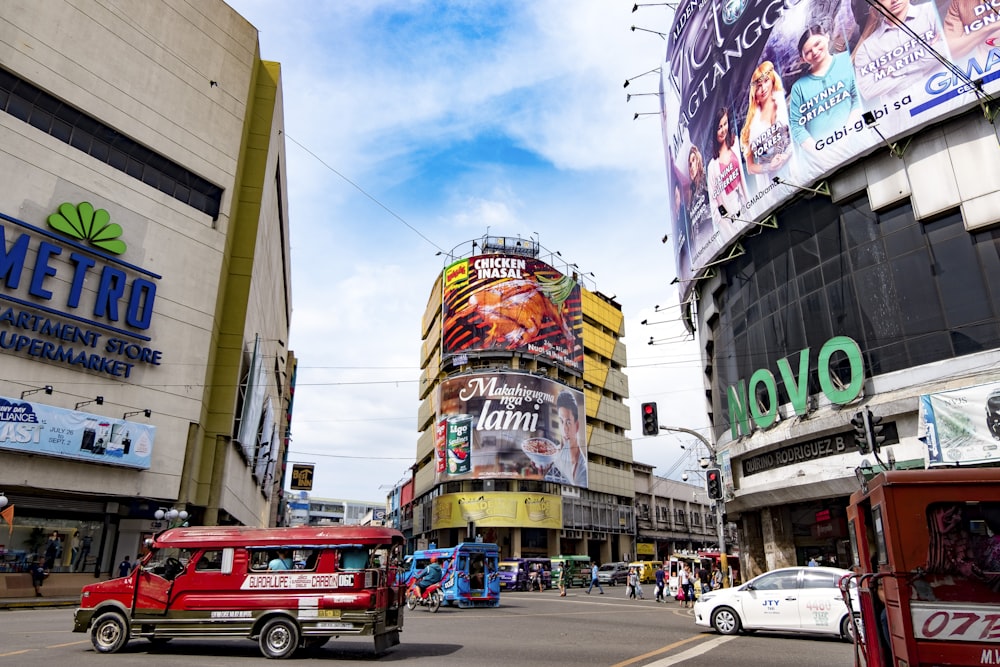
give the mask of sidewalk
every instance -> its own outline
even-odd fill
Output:
[[[43,607],[70,607],[79,605],[81,588],[88,584],[108,579],[107,575],[96,578],[92,574],[82,573],[60,573],[56,572],[46,579],[41,589],[42,597],[35,597],[30,575],[23,573],[8,573],[0,574],[0,610]]]

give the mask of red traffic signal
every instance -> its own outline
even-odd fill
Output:
[[[659,434],[659,423],[657,411],[657,404],[654,402],[641,403],[642,434],[646,436],[654,436]]]
[[[717,468],[711,468],[706,471],[706,485],[709,498],[713,500],[719,500],[723,499],[723,492],[721,470]]]

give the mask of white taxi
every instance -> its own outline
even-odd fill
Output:
[[[834,635],[852,642],[855,629],[860,623],[856,593],[852,590],[852,605],[857,623],[852,623],[850,611],[845,603],[839,588],[840,579],[852,573],[843,569],[828,567],[791,567],[770,571],[755,578],[738,587],[721,589],[702,594],[693,607],[696,625],[714,628],[719,634],[730,635],[745,631],[764,630]]]

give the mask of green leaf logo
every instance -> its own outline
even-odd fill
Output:
[[[105,209],[96,209],[88,202],[82,202],[76,206],[67,202],[60,205],[57,213],[50,215],[47,220],[50,227],[62,233],[80,240],[86,240],[92,245],[107,252],[118,255],[124,254],[127,248],[126,244],[119,239],[123,232],[121,226],[116,223],[110,223],[110,215]]]

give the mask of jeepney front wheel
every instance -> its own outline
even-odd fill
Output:
[[[261,631],[259,638],[259,648],[265,657],[271,659],[283,659],[288,658],[295,652],[299,645],[300,637],[298,627],[292,620],[278,617],[267,621]]]
[[[117,612],[106,612],[99,615],[92,624],[91,641],[96,651],[100,653],[115,653],[124,647],[128,641],[128,624],[121,614]]]

